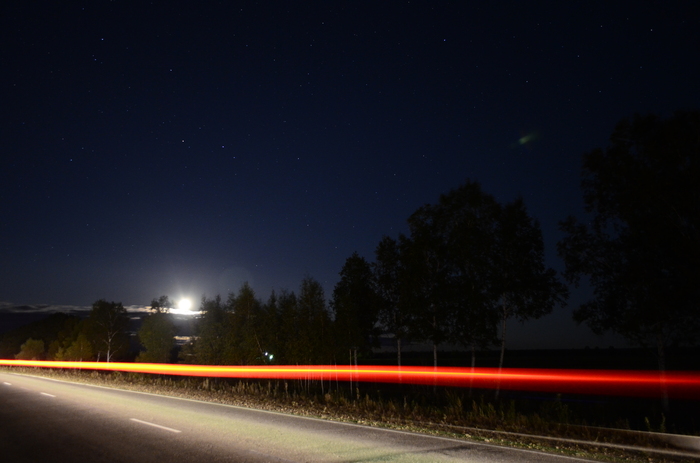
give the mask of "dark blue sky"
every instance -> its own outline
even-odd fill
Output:
[[[89,305],[100,297],[138,306],[159,295],[227,295],[247,279],[263,299],[274,288],[296,290],[305,274],[321,281],[329,297],[345,259],[355,250],[370,261],[380,237],[406,231],[406,218],[421,205],[472,178],[504,203],[522,194],[531,214],[542,223],[550,266],[562,268],[554,247],[561,235],[556,224],[570,214],[581,216],[580,155],[605,144],[616,122],[637,112],[667,115],[678,109],[700,107],[699,85],[700,9],[691,2],[510,2],[488,1],[440,2],[234,2],[130,1],[39,2],[7,1],[0,6],[1,119],[0,222],[0,301],[9,304]],[[522,346],[541,335],[583,344],[588,332],[572,325],[569,307],[523,330]],[[536,131],[540,138],[522,146],[518,139]],[[586,297],[577,291],[570,306]]]

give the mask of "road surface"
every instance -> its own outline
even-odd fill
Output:
[[[0,372],[0,462],[81,462],[149,462],[160,463],[183,462],[438,462],[515,462],[574,463],[588,460],[473,442],[308,418],[230,406]]]

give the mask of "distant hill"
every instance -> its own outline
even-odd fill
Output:
[[[35,312],[19,313],[15,312],[7,313],[0,312],[0,336],[8,332],[29,324],[46,318],[54,312],[49,313],[45,312]]]

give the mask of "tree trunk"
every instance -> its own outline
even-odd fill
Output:
[[[506,343],[506,328],[507,318],[504,311],[504,315],[502,321],[502,339],[500,356],[499,363],[499,375],[501,372],[501,370],[503,366],[504,360],[504,355]]]
[[[503,307],[502,330],[502,337],[501,350],[498,371],[497,384],[495,394],[495,398],[498,399],[500,391],[500,377],[504,361],[504,357],[506,342],[506,334],[507,310],[505,304],[505,298],[503,298]]]
[[[471,372],[470,379],[469,394],[470,398],[472,394],[472,390],[474,375],[475,367],[476,351],[475,346],[472,342],[471,349]]]
[[[397,338],[397,357],[398,365],[400,368],[401,364],[401,338]]]
[[[670,410],[670,407],[668,394],[668,390],[666,382],[666,378],[665,351],[664,345],[663,338],[660,333],[657,337],[657,349],[658,365],[660,376],[660,382],[662,406],[663,411],[667,414]]]
[[[353,374],[351,374],[350,377],[350,397],[352,400],[353,392]],[[352,367],[352,349],[350,349],[349,352],[349,362]]]
[[[397,357],[398,361],[399,379],[399,383],[402,383],[402,378],[400,370],[401,370],[401,338],[397,338]]]
[[[437,345],[434,341],[433,344],[433,349],[434,365],[434,369],[437,370]],[[433,319],[432,323],[433,329],[433,335],[434,337],[437,331],[437,320],[435,314],[433,314]],[[434,313],[434,306],[435,305],[431,304],[431,308],[432,308]]]
[[[437,362],[437,347],[438,347],[436,343],[433,343],[433,351],[434,365],[433,390],[435,394],[437,391],[437,371],[438,367]]]

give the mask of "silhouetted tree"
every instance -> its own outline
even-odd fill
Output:
[[[139,354],[136,360],[137,362],[152,363],[166,363],[171,361],[172,350],[174,346],[174,337],[176,333],[176,328],[168,313],[160,312],[156,312],[145,317],[138,332],[138,337],[145,350]]]
[[[230,293],[227,305],[231,320],[231,330],[228,334],[233,356],[232,362],[239,364],[259,364],[263,362],[264,352],[260,339],[260,335],[262,319],[262,305],[256,297],[254,291],[248,282],[244,282],[236,295]]]
[[[567,294],[565,286],[559,282],[554,271],[544,265],[544,248],[542,235],[538,222],[529,216],[520,198],[502,207],[491,195],[484,193],[478,183],[469,182],[441,196],[438,204],[421,206],[408,220],[411,233],[401,251],[403,266],[401,279],[409,290],[412,307],[409,325],[419,338],[433,342],[434,364],[437,365],[437,345],[450,339],[473,349],[485,346],[493,342],[497,319],[501,322],[501,355],[498,367],[502,367],[505,349],[508,319],[515,318],[522,322],[550,313],[557,304],[564,304]]]
[[[500,209],[495,232],[495,245],[493,249],[493,259],[490,278],[491,293],[499,299],[499,309],[501,321],[501,353],[499,363],[499,370],[503,365],[508,319],[513,318],[521,322],[539,318],[551,312],[555,306],[565,304],[568,294],[567,288],[559,281],[554,270],[545,266],[544,258],[544,243],[539,223],[528,215],[523,201],[519,198]]]
[[[300,363],[317,363],[322,364],[331,362],[334,349],[331,336],[331,320],[326,305],[325,297],[323,288],[319,282],[308,276],[303,279],[297,301],[299,322],[297,326],[300,343],[298,349]]]
[[[447,218],[441,222],[448,249],[450,291],[446,296],[451,296],[451,323],[450,340],[470,350],[472,366],[475,366],[477,349],[485,348],[493,344],[497,338],[497,329],[499,317],[497,310],[497,301],[494,297],[489,276],[492,270],[494,248],[496,246],[495,233],[500,206],[492,196],[484,192],[477,182],[469,182],[441,196],[438,207]]]
[[[451,271],[448,240],[445,235],[446,230],[445,221],[449,220],[449,212],[432,205],[424,205],[409,217],[410,238],[403,240],[402,258],[406,264],[403,270],[406,287],[410,293],[409,304],[411,315],[409,328],[415,338],[432,342],[434,367],[437,367],[437,347],[450,337],[450,323],[452,306],[450,279]]]
[[[221,301],[221,297],[218,294],[215,298],[209,299],[203,296],[201,300],[200,310],[202,314],[197,327],[197,338],[192,347],[195,359],[198,364],[220,365],[226,364],[231,355],[230,337],[231,325],[229,315]]]
[[[88,318],[89,330],[91,339],[99,358],[104,354],[106,362],[110,362],[116,357],[123,355],[128,349],[128,336],[127,332],[128,322],[128,318],[126,310],[120,302],[108,302],[102,299],[95,302]]]
[[[302,329],[301,325],[302,323],[298,308],[297,298],[294,292],[290,292],[286,290],[282,290],[277,300],[279,315],[279,343],[280,349],[277,354],[279,362],[283,364],[293,364],[304,363],[303,359],[304,345],[307,341],[301,337]]]
[[[586,210],[593,219],[582,224],[571,216],[559,225],[566,235],[558,245],[558,250],[566,265],[566,279],[578,285],[581,277],[586,277],[594,289],[594,298],[580,306],[574,313],[574,320],[588,324],[594,332],[615,331],[637,345],[655,346],[660,370],[665,370],[666,349],[669,345],[697,343],[700,324],[700,112],[679,112],[667,119],[654,116],[636,116],[618,123],[611,137],[609,148],[594,150],[583,157],[582,187]]]
[[[378,319],[385,332],[393,336],[397,349],[397,364],[401,367],[402,342],[407,338],[410,321],[410,314],[408,310],[408,290],[406,281],[404,277],[405,262],[401,254],[401,245],[392,238],[384,236],[375,250],[375,261],[372,265],[377,294],[379,299]],[[400,240],[404,241],[405,237],[401,236]]]
[[[259,335],[260,343],[264,351],[261,363],[279,363],[280,359],[280,352],[282,348],[282,332],[280,324],[281,315],[279,303],[279,299],[273,289],[270,295],[267,302],[263,305],[260,317],[259,327],[260,331]]]
[[[375,288],[372,271],[369,263],[355,252],[347,259],[340,273],[341,278],[334,288],[331,304],[334,311],[334,342],[346,354],[353,350],[356,360],[358,351],[362,354],[367,354],[375,344],[378,335],[376,326],[379,308],[378,298]]]
[[[151,309],[156,313],[167,313],[172,306],[172,304],[167,295],[163,295],[158,298],[151,301]]]

